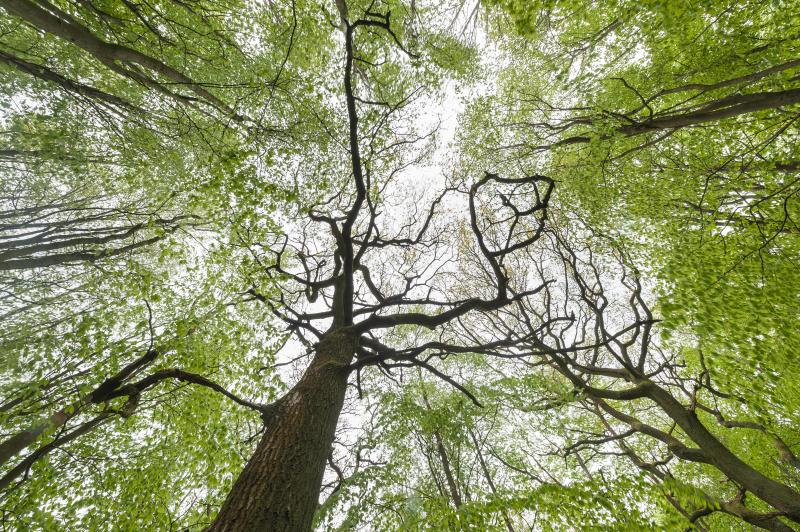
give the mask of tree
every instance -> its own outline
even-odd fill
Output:
[[[794,5],[748,6],[710,0],[688,9],[622,1],[593,6],[567,0],[541,3],[288,2],[1,0],[0,81],[4,100],[0,240],[2,338],[0,492],[4,526],[12,528],[193,528],[211,530],[407,529],[726,528],[740,526],[792,531],[800,521],[800,481],[796,445],[800,392],[791,377],[797,365],[796,172],[797,67]],[[463,109],[451,144],[452,120],[428,112],[461,93]]]

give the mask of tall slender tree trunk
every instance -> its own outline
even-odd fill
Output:
[[[441,462],[452,501],[456,509],[459,509],[463,503],[452,469],[449,458],[447,453],[441,436],[438,430],[435,430],[433,434],[435,439],[437,451]]]
[[[456,509],[459,509],[463,503],[451,465],[440,433],[437,428],[433,433],[437,453],[442,464],[443,471],[445,476],[448,487],[450,497]],[[422,398],[426,408],[429,412],[433,411],[423,386],[421,390]],[[418,375],[421,381],[421,371],[418,367]]]
[[[14,435],[1,443],[0,444],[0,465],[4,464],[35,441],[46,431],[56,429],[64,425],[70,416],[65,410],[60,410],[43,421],[38,422]],[[74,404],[72,408],[78,408]]]
[[[67,444],[93,430],[111,418],[111,413],[102,413],[91,420],[84,423],[67,433],[61,436],[49,443],[40,447],[29,454],[13,468],[0,478],[0,491],[4,490],[15,480],[24,474],[36,461]]]
[[[0,443],[0,466],[4,464],[34,442],[46,431],[52,431],[61,427],[85,405],[90,404],[99,404],[107,400],[112,392],[118,388],[137,370],[151,363],[159,355],[157,350],[149,349],[146,353],[124,367],[115,374],[107,378],[88,395],[81,397],[70,405],[50,415],[47,419],[39,421]]]
[[[472,429],[467,425],[468,434],[469,433],[473,442],[479,462],[485,478],[493,495],[497,495],[497,490],[490,471],[481,450],[481,445]],[[500,512],[508,531],[511,532],[515,532],[514,528],[505,508],[501,508]]]
[[[327,333],[317,346],[314,359],[299,382],[280,401],[277,409],[253,455],[234,484],[216,519],[206,532],[302,532],[310,530],[318,499],[327,456],[333,441],[338,420],[344,401],[348,376],[347,368],[354,355],[357,340],[339,329]]]

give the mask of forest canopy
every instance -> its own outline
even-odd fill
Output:
[[[392,530],[535,531],[600,530],[800,530],[800,3],[792,1],[367,0],[0,0],[0,528],[4,530],[207,530],[212,532]]]

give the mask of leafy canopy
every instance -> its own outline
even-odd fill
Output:
[[[697,435],[677,420],[691,415],[743,465],[795,494],[800,490],[800,383],[800,197],[800,58],[800,4],[791,1],[605,2],[491,0],[486,2],[125,0],[0,0],[0,434],[0,508],[4,528],[40,530],[200,530],[210,524],[268,421],[267,406],[289,390],[310,360],[314,342],[286,318],[304,294],[311,314],[330,299],[326,289],[289,291],[296,274],[334,271],[333,258],[310,271],[308,252],[329,257],[336,239],[307,231],[323,209],[338,223],[355,195],[342,76],[345,62],[342,8],[355,17],[381,13],[390,31],[359,29],[353,68],[371,214],[384,216],[383,234],[414,235],[430,211],[437,247],[388,251],[369,264],[360,290],[390,294],[403,289],[378,280],[388,273],[450,301],[496,290],[485,280],[492,264],[475,253],[465,205],[445,194],[465,190],[486,176],[545,176],[554,183],[541,233],[503,266],[506,277],[522,285],[533,277],[545,284],[535,298],[463,321],[444,332],[403,324],[378,339],[406,346],[448,344],[405,361],[358,366],[328,464],[315,525],[319,530],[732,530],[747,526],[790,531],[798,521],[708,455]],[[501,210],[517,208],[499,183],[479,211],[488,240],[501,244],[503,223],[533,235],[538,227],[518,213],[503,221]],[[626,391],[646,381],[670,395],[675,404]],[[410,311],[433,310],[426,298]],[[484,348],[457,353],[456,343]]]

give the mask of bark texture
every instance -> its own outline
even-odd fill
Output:
[[[345,396],[349,365],[355,353],[356,339],[339,329],[326,334],[317,346],[314,359],[299,382],[280,401],[276,412],[254,453],[235,483],[213,524],[208,528],[207,532],[301,532],[310,530],[317,506],[324,470]]]

